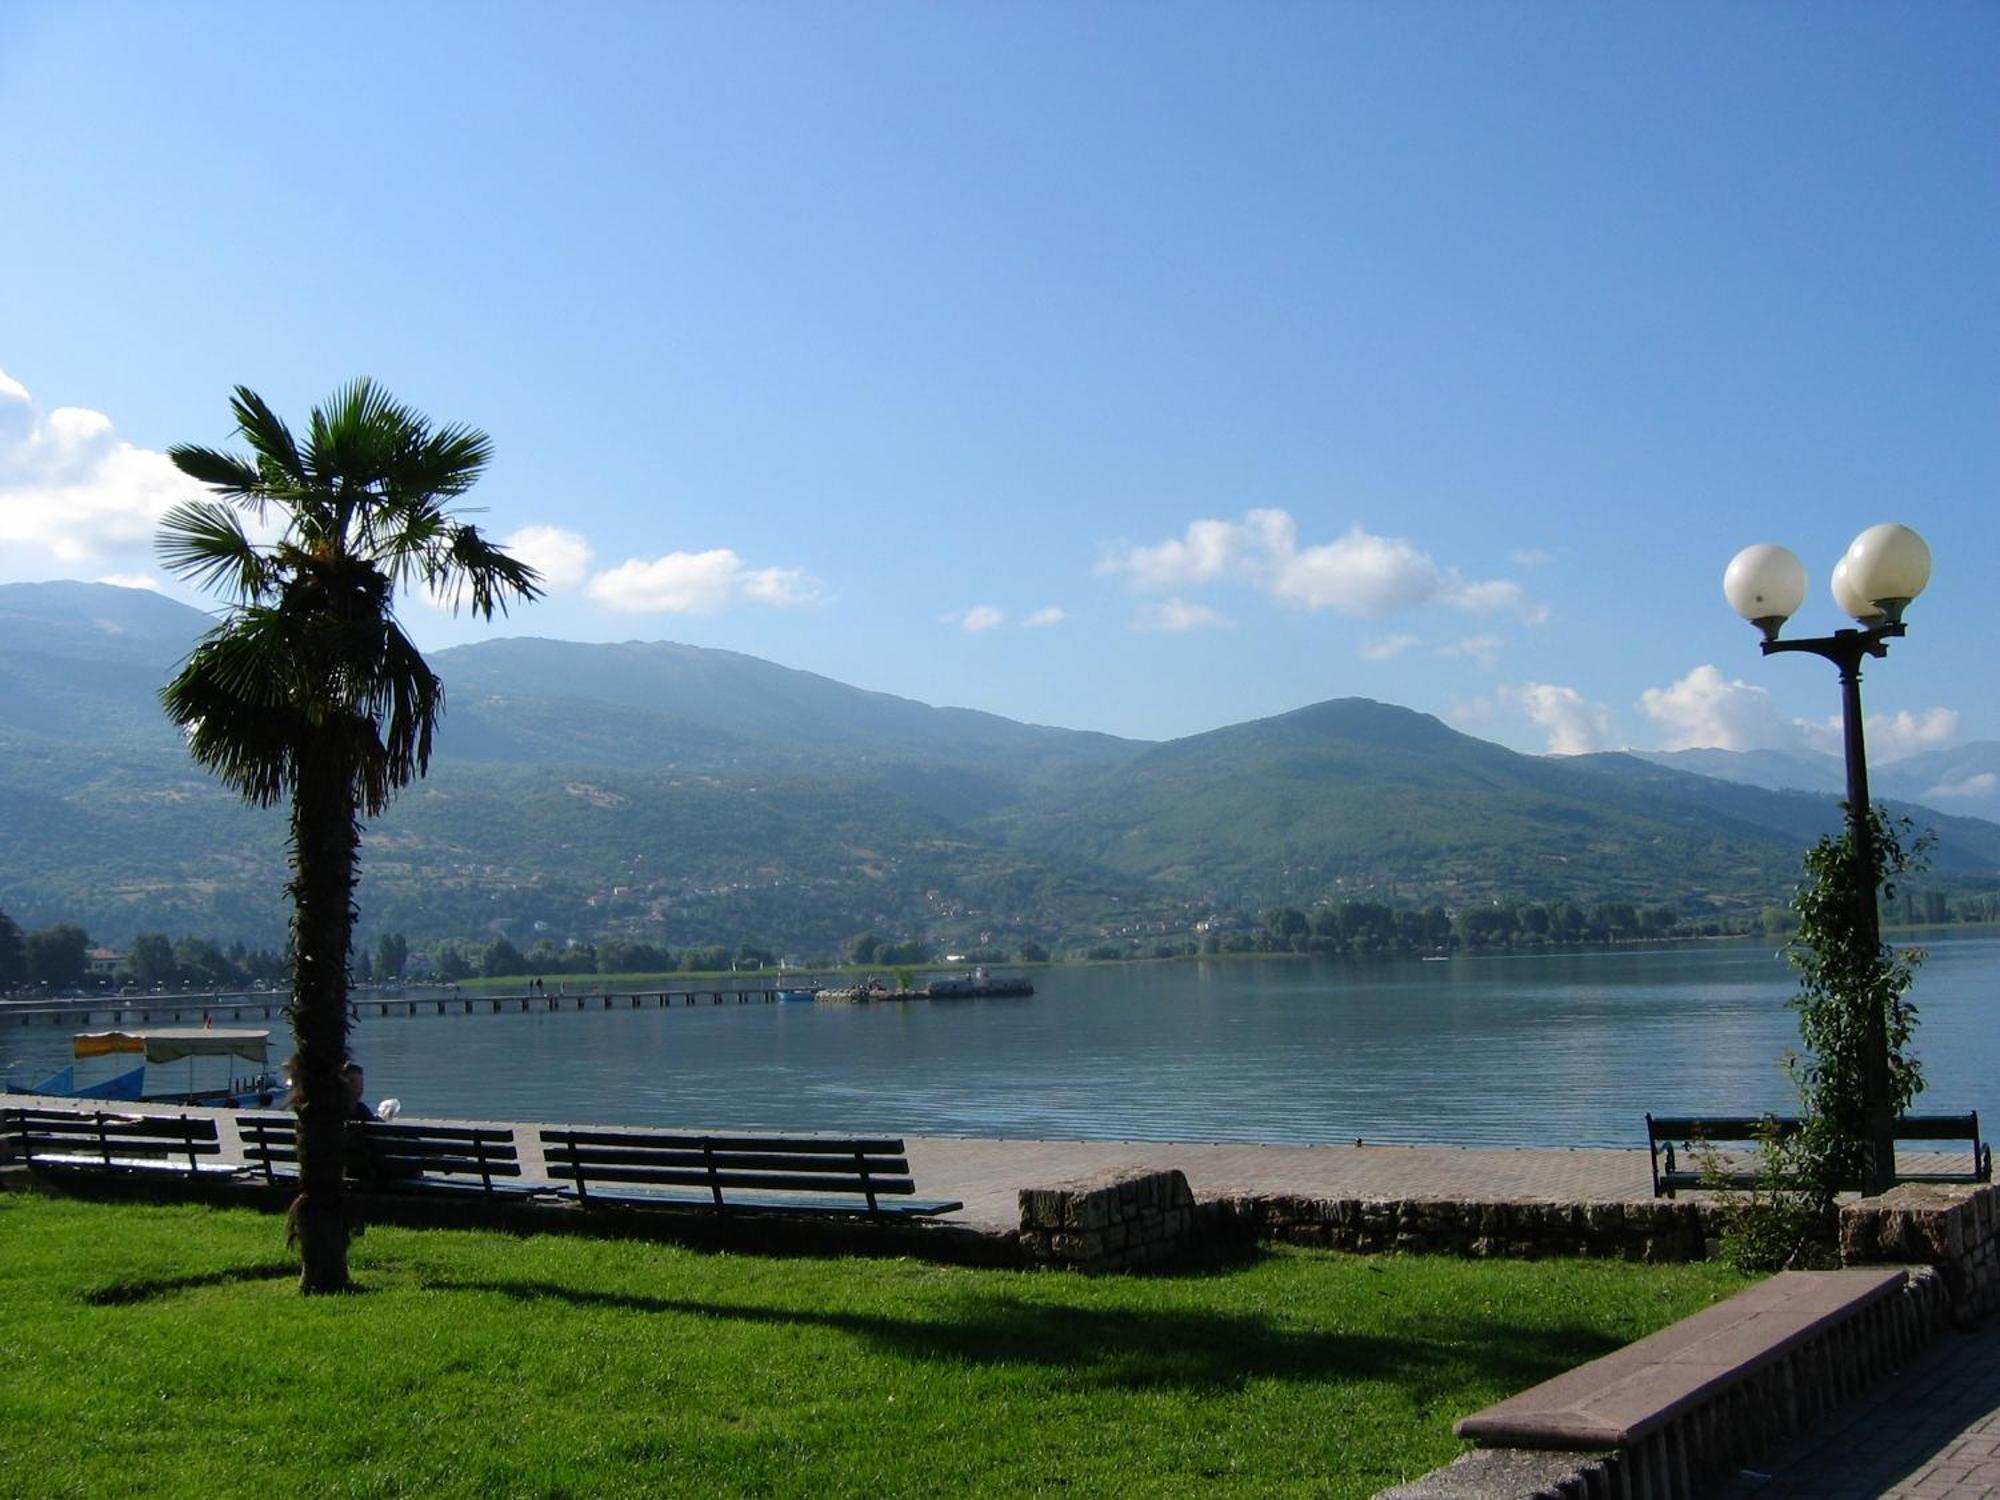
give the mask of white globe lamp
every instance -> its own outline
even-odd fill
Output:
[[[1930,579],[1931,552],[1921,536],[1906,526],[1883,523],[1869,528],[1855,538],[1844,559],[1850,585],[1858,596],[1876,607],[1875,611],[1893,623],[1900,621],[1904,607],[1921,593]]]
[[[1753,545],[1740,551],[1726,568],[1723,584],[1725,596],[1733,609],[1760,629],[1768,640],[1775,640],[1784,624],[1802,605],[1808,588],[1805,570],[1797,556],[1782,546],[1766,543]]]

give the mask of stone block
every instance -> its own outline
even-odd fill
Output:
[[[1095,1231],[1103,1229],[1112,1222],[1115,1200],[1111,1192],[1098,1191],[1073,1196],[1067,1226],[1082,1231]]]
[[[1070,1229],[1048,1235],[1048,1253],[1053,1260],[1060,1260],[1064,1266],[1083,1266],[1093,1261],[1104,1246],[1093,1234],[1077,1234]]]
[[[1584,1205],[1585,1226],[1595,1235],[1606,1236],[1622,1234],[1625,1227],[1625,1206],[1618,1202],[1600,1202]]]
[[[1069,1195],[1058,1188],[1025,1188],[1020,1190],[1018,1197],[1021,1222],[1024,1228],[1054,1229],[1063,1227]]]

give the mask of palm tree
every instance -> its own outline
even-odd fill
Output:
[[[160,695],[168,715],[184,730],[192,756],[259,807],[290,800],[291,997],[301,1188],[287,1215],[287,1239],[299,1252],[303,1293],[345,1290],[349,1223],[344,1177],[349,956],[361,820],[384,812],[395,792],[426,771],[444,702],[441,683],[400,627],[393,607],[399,588],[424,588],[483,617],[539,594],[537,574],[445,509],[472,486],[491,456],[487,435],[461,425],[438,428],[363,378],[314,409],[302,444],[254,391],[238,386],[231,406],[249,457],[184,444],[168,450],[179,470],[209,487],[214,497],[175,505],[163,518],[156,548],[169,571],[231,600],[228,612],[201,640]]]

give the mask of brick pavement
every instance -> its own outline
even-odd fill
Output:
[[[964,1200],[965,1211],[953,1219],[986,1227],[1018,1226],[1017,1192],[1021,1187],[1044,1186],[1113,1169],[1181,1169],[1197,1198],[1258,1194],[1391,1199],[1425,1197],[1467,1200],[1525,1199],[1559,1202],[1651,1199],[1647,1152],[1640,1150],[1573,1150],[1434,1147],[1161,1143],[908,1138],[905,1147],[922,1192]]]
[[[952,1220],[983,1229],[1018,1229],[1018,1191],[1124,1168],[1180,1168],[1198,1198],[1259,1194],[1392,1199],[1426,1197],[1468,1200],[1523,1199],[1558,1202],[1648,1199],[1651,1195],[1647,1152],[1632,1150],[1124,1142],[908,1137],[906,1148],[919,1189],[925,1196],[961,1199],[966,1209]],[[524,1179],[544,1176],[535,1124],[493,1120],[430,1122],[492,1125],[516,1130]],[[238,1159],[231,1112],[195,1110],[216,1115],[222,1124],[223,1160]],[[0,1103],[75,1105],[76,1101],[0,1095]],[[182,1112],[176,1105],[120,1104],[128,1112]]]
[[[2000,1500],[2000,1321],[1991,1320],[1972,1333],[1947,1333],[1898,1374],[1852,1402],[1779,1451],[1752,1463],[1740,1479],[1718,1492],[1713,1500]]]

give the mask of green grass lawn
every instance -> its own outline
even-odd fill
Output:
[[[1453,1418],[1693,1311],[1742,1284],[1720,1266],[1645,1267],[1598,1262],[1483,1263],[1286,1251],[1225,1271],[1145,1279],[957,1269],[902,1260],[750,1259],[641,1243],[375,1227],[354,1248],[359,1296],[300,1299],[276,1219],[242,1211],[95,1204],[0,1194],[0,1494],[11,1496],[538,1495],[1365,1495],[1451,1458]]]

